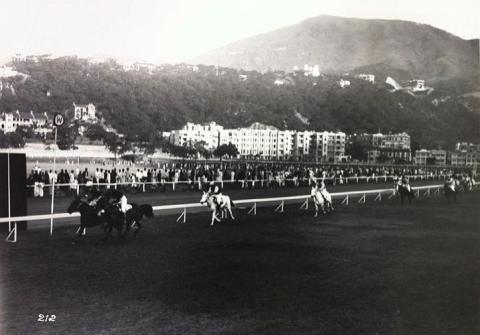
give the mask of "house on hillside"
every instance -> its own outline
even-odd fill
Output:
[[[88,122],[96,122],[97,120],[96,113],[96,109],[95,105],[91,103],[87,104],[80,104],[78,105],[73,102],[74,116],[74,120],[78,120]]]
[[[356,78],[364,80],[373,84],[375,83],[375,75],[371,74],[359,74],[355,76]]]

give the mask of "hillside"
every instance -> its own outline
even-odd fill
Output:
[[[45,112],[51,115],[59,111],[72,110],[72,103],[95,103],[100,115],[130,141],[149,141],[157,132],[181,128],[187,121],[200,122],[215,121],[227,127],[247,126],[257,121],[284,129],[342,130],[348,133],[361,132],[393,132],[406,131],[412,135],[413,142],[425,147],[443,146],[450,149],[457,141],[468,141],[480,143],[480,99],[464,94],[470,91],[469,85],[463,87],[456,82],[446,81],[429,96],[418,98],[402,92],[390,93],[381,83],[374,85],[362,80],[347,76],[352,86],[342,89],[338,84],[339,76],[329,75],[313,78],[299,73],[240,71],[227,68],[216,68],[212,66],[164,65],[152,72],[142,71],[126,71],[114,61],[102,63],[91,63],[84,59],[68,57],[36,62],[19,62],[12,64],[18,71],[29,75],[25,81],[22,77],[3,79],[14,90],[4,88],[0,100],[0,112],[13,110]],[[273,84],[279,78],[286,83],[282,85]]]
[[[240,69],[261,71],[274,70],[292,71],[295,65],[301,67],[305,64],[318,64],[321,72],[338,72],[353,71],[359,67],[378,66],[393,72],[402,73],[401,81],[418,77],[428,80],[444,79],[479,72],[479,55],[478,40],[464,40],[447,32],[428,25],[405,21],[389,20],[373,20],[324,16],[318,16],[287,27],[241,40],[212,51],[193,60],[194,63],[218,65]]]

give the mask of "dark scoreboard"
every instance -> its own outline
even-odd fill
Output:
[[[13,153],[0,153],[0,217],[8,217],[8,166],[10,165],[10,206],[11,216],[23,216],[27,215],[27,203],[26,174],[26,158],[25,154]],[[25,230],[27,227],[27,221],[17,222],[17,229]],[[8,223],[0,223],[0,232],[8,232]],[[10,159],[10,164],[8,162]]]

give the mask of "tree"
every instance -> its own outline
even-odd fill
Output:
[[[65,124],[57,128],[57,145],[60,150],[66,150],[70,149],[75,148],[75,141],[78,134],[78,125],[74,124]],[[52,136],[54,136],[53,133]]]
[[[214,150],[213,154],[221,159],[226,155],[230,158],[238,155],[239,153],[238,149],[237,148],[234,144],[230,143],[228,144],[223,144],[219,146]]]
[[[24,138],[21,131],[17,129],[15,132],[11,133],[4,134],[3,132],[0,132],[0,148],[23,148],[25,144]]]
[[[97,141],[101,140],[105,137],[107,132],[105,130],[101,125],[95,124],[91,124],[87,126],[85,133],[86,137],[93,141]]]
[[[117,158],[117,154],[121,154],[129,150],[130,148],[130,144],[116,134],[112,132],[106,132],[103,141],[106,148],[115,155],[115,161]]]
[[[193,147],[197,153],[208,159],[209,158],[212,156],[212,152],[206,147],[206,142],[204,141],[198,141],[200,142],[196,142]]]

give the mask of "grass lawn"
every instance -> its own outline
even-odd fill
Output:
[[[347,208],[338,204],[335,213],[315,219],[312,212],[300,211],[297,205],[286,206],[285,213],[273,213],[273,208],[258,208],[258,216],[248,216],[245,210],[237,210],[237,220],[210,227],[208,213],[189,214],[189,224],[175,223],[176,216],[158,216],[148,223],[136,240],[122,241],[114,240],[104,245],[98,243],[102,236],[99,229],[90,229],[84,240],[76,246],[70,245],[76,227],[61,227],[51,239],[46,229],[20,232],[18,244],[0,242],[0,308],[1,334],[406,334],[464,335],[480,333],[480,192],[459,195],[459,204],[448,206],[443,197],[419,198],[410,206],[401,207],[394,199],[375,204],[370,200],[365,204],[352,203]],[[39,314],[55,314],[56,322],[37,322]]]

